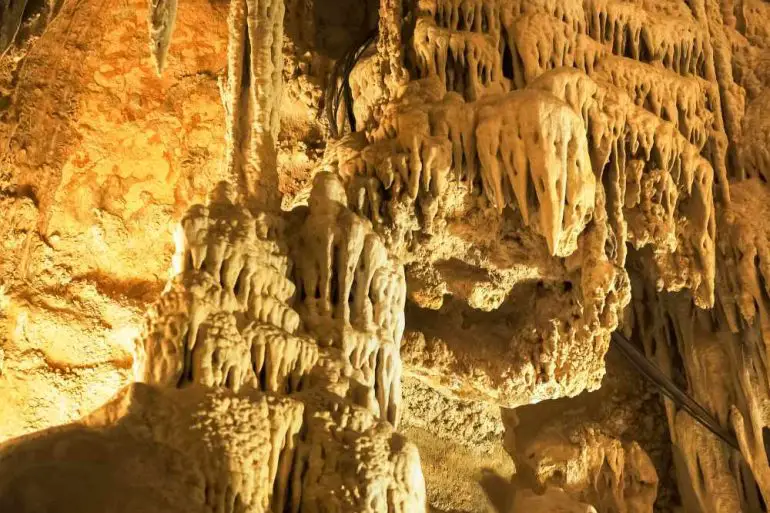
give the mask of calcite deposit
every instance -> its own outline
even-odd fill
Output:
[[[770,497],[770,379],[766,368],[770,334],[770,6],[761,0],[231,0],[225,1],[0,1],[0,511],[435,512],[753,513],[766,510]]]
[[[185,511],[426,511],[425,488],[416,447],[394,432],[400,410],[400,341],[404,299],[403,274],[383,253],[341,255],[336,269],[312,248],[305,258],[292,263],[282,220],[264,212],[256,216],[229,200],[227,183],[215,190],[208,205],[194,205],[180,223],[172,278],[158,301],[149,309],[144,330],[136,340],[135,375],[137,382],[122,389],[110,402],[77,423],[11,441],[0,454],[0,506],[11,511],[35,511],[41,504],[70,511],[154,511],[167,504]],[[325,308],[311,308],[303,315],[294,310],[292,298],[315,305],[316,292],[296,296],[292,274],[307,276],[324,269],[326,290],[345,291],[346,296],[326,296]],[[334,194],[336,178],[318,174],[306,223],[312,227],[315,213],[346,210]],[[376,312],[372,318],[352,318],[334,313],[348,308],[348,267],[364,271],[357,279],[359,317]],[[334,336],[321,327],[336,318],[340,321]],[[119,480],[122,472],[139,472],[136,482]],[[98,497],[86,499],[94,482],[103,490]],[[335,241],[317,232],[321,250]],[[150,489],[140,497],[129,497],[132,489]],[[367,246],[378,248],[377,236],[371,234]],[[41,487],[49,490],[41,500],[34,496]],[[41,465],[48,467],[44,478],[36,474]],[[369,330],[375,318],[385,327]],[[356,216],[348,211],[347,217],[355,224]],[[66,469],[80,465],[74,475]],[[385,276],[371,277],[386,268]],[[163,473],[168,466],[179,472]]]

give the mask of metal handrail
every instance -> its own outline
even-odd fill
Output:
[[[720,425],[718,421],[703,407],[677,385],[624,336],[615,331],[612,335],[612,340],[620,351],[644,377],[648,379],[661,393],[673,401],[697,421],[727,444],[736,450],[740,451],[736,437]]]

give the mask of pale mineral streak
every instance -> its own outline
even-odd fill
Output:
[[[280,205],[276,159],[276,146],[280,123],[280,103],[283,86],[283,34],[284,2],[276,0],[240,0],[231,2],[228,20],[228,39],[227,74],[220,78],[220,89],[225,112],[227,147],[224,166],[226,179],[237,186],[242,197],[250,207],[274,210]]]
[[[150,34],[150,52],[157,70],[160,75],[164,70],[176,20],[177,0],[150,0],[148,21]]]

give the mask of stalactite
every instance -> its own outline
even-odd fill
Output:
[[[227,131],[226,170],[231,182],[239,185],[240,191],[250,207],[276,210],[279,204],[278,183],[275,146],[280,126],[280,103],[282,90],[284,2],[276,0],[234,0],[230,5],[228,21],[229,34],[227,75],[220,85],[225,111]]]
[[[403,268],[391,260],[381,241],[364,220],[346,208],[343,187],[335,176],[320,174],[307,211],[297,211],[287,220],[273,214],[256,214],[231,202],[232,192],[226,185],[213,191],[209,205],[193,205],[176,232],[177,250],[173,259],[173,277],[159,301],[149,310],[144,331],[136,342],[135,373],[140,383],[123,388],[111,403],[79,422],[30,440],[29,446],[22,440],[0,450],[0,506],[26,500],[27,488],[11,489],[39,454],[55,467],[85,456],[76,449],[107,451],[109,464],[119,467],[132,451],[149,451],[142,462],[143,472],[162,472],[168,464],[191,473],[169,471],[156,482],[141,484],[159,489],[167,482],[189,496],[188,511],[327,511],[331,509],[377,513],[425,511],[425,487],[416,448],[392,431],[400,416],[401,365],[399,347],[404,325],[405,286]],[[36,441],[66,444],[79,435],[88,440],[71,451],[51,457]],[[120,483],[106,482],[106,493],[121,497]],[[296,239],[287,237],[286,222],[292,223]],[[298,288],[290,279],[295,264]]]
[[[667,373],[684,372],[692,395],[708,408],[724,427],[734,431],[741,451],[740,457],[710,435],[672,404],[666,403],[672,437],[680,456],[677,463],[680,488],[690,507],[713,511],[754,511],[759,503],[754,486],[766,501],[770,495],[769,481],[770,471],[765,453],[764,431],[769,422],[761,406],[769,394],[764,361],[767,343],[767,294],[764,289],[767,255],[764,230],[755,220],[763,217],[766,192],[757,180],[733,184],[731,205],[719,214],[718,225],[721,236],[718,243],[717,300],[714,312],[699,310],[693,305],[693,297],[683,294],[658,296],[640,277],[635,285],[635,314],[634,330],[638,331],[648,353]],[[683,370],[676,369],[673,362],[677,354],[681,356]]]
[[[360,153],[363,162],[352,165],[378,178],[394,200],[399,201],[402,194],[410,202],[420,204],[423,215],[421,226],[429,226],[438,211],[450,177],[450,164],[456,178],[474,188],[477,177],[485,194],[499,211],[511,204],[516,204],[526,224],[536,217],[539,231],[544,235],[553,254],[565,257],[575,250],[577,237],[590,217],[594,183],[581,119],[566,105],[536,91],[521,91],[467,105],[450,92],[441,102],[427,103],[418,96],[384,113],[381,127],[372,134],[373,144]],[[378,210],[359,203],[356,210],[378,214]],[[380,201],[361,191],[369,203],[376,204]],[[427,95],[433,94],[430,83],[425,83]],[[477,176],[475,167],[476,161],[481,165]],[[356,172],[343,170],[343,175]]]
[[[148,19],[150,35],[150,51],[158,74],[162,73],[166,65],[166,61],[176,19],[177,4],[177,0],[150,0],[149,5],[149,15]]]
[[[230,0],[225,63],[216,40],[196,74],[187,75],[185,60],[203,60],[196,31],[174,0],[149,0],[149,52],[160,78],[149,75],[146,59],[136,63],[132,80],[154,84],[146,103],[165,120],[182,107],[162,104],[195,80],[204,92],[219,69],[226,144],[220,179],[229,182],[181,217],[170,279],[161,296],[148,310],[134,349],[134,383],[79,422],[0,447],[0,510],[26,512],[16,504],[54,479],[51,496],[67,500],[70,487],[112,490],[139,512],[142,499],[168,511],[426,511],[425,487],[416,448],[394,431],[405,412],[401,383],[402,373],[451,398],[507,408],[594,391],[601,386],[612,332],[620,327],[674,385],[686,390],[720,425],[709,432],[692,419],[692,408],[663,399],[677,478],[685,510],[717,512],[757,511],[770,503],[768,345],[770,341],[770,267],[767,126],[765,8],[757,1],[671,0],[379,0],[379,23],[363,43],[340,33],[370,14],[325,12],[330,3],[289,1],[290,40],[285,41],[283,0]],[[14,299],[30,312],[66,288],[119,304],[127,319],[148,297],[124,276],[114,283],[50,264],[76,244],[61,248],[59,198],[70,195],[67,180],[97,173],[90,190],[101,198],[93,216],[115,215],[78,239],[111,245],[99,229],[145,222],[146,212],[114,208],[111,203],[135,204],[128,161],[105,176],[74,136],[134,116],[137,103],[124,70],[89,65],[94,55],[73,38],[62,45],[90,62],[85,75],[72,62],[43,79],[59,87],[62,74],[75,85],[44,113],[87,119],[61,137],[58,122],[42,152],[27,127],[49,96],[24,70],[44,68],[34,46],[10,45],[37,34],[58,2],[22,2],[0,4],[0,93],[0,122],[8,121],[10,175],[3,170],[0,199],[26,197],[35,213],[19,244],[14,222],[0,223],[22,271],[0,271],[31,283],[30,258],[52,267]],[[545,497],[523,493],[513,501],[515,512],[560,507],[603,513],[652,510],[659,479],[641,443],[583,419],[568,433],[546,428],[514,455],[518,468]],[[147,226],[161,227],[204,190],[197,179],[173,190],[163,215]],[[88,375],[92,367],[69,367],[35,348],[20,357],[40,359],[57,387],[65,374]],[[131,109],[112,116],[91,109],[98,88],[117,93]],[[8,337],[30,337],[29,320],[13,311]],[[303,76],[301,91],[282,104],[283,76]],[[177,161],[209,160],[215,144],[189,158],[163,154],[174,174]],[[111,320],[101,343],[132,331]],[[320,142],[327,128],[333,141],[292,153],[292,143]],[[291,112],[280,150],[276,148],[283,105]],[[101,457],[116,464],[116,476],[89,465]],[[168,145],[169,126],[145,139]],[[114,180],[127,183],[120,201],[110,197]],[[309,136],[297,135],[325,105],[328,119],[313,118]],[[66,146],[56,170],[49,145]],[[289,153],[305,162],[300,172],[282,158]],[[292,183],[283,207],[278,178]],[[131,471],[141,464],[148,472],[135,480]],[[136,134],[156,129],[149,118]],[[36,464],[56,471],[34,476]],[[127,374],[125,354],[115,375]],[[298,66],[283,70],[283,54]],[[113,43],[131,48],[124,34]],[[172,43],[175,23],[183,40]],[[108,265],[94,257],[99,274]]]
[[[605,433],[599,425],[582,425],[578,426],[548,426],[521,450],[522,456],[518,458],[532,475],[537,487],[553,487],[562,489],[576,499],[595,506],[601,511],[614,512],[650,511],[656,498],[658,479],[655,469],[649,457],[636,442],[625,443]]]

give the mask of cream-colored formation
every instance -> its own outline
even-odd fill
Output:
[[[624,270],[629,245],[643,254],[658,288],[670,291],[692,290],[698,305],[707,308],[714,304],[715,250],[714,188],[727,199],[726,142],[719,90],[707,29],[687,9],[670,12],[677,25],[642,7],[611,2],[574,3],[421,1],[408,3],[415,30],[409,37],[404,62],[413,77],[380,111],[375,111],[365,73],[373,66],[369,57],[352,74],[353,112],[365,130],[345,136],[328,148],[323,167],[341,175],[353,210],[370,219],[391,250],[409,263],[406,281],[419,283],[410,297],[426,308],[440,308],[447,292],[482,310],[497,310],[529,276],[542,277],[543,261],[505,255],[510,249],[496,249],[493,237],[521,239],[522,225],[543,237],[555,271],[548,280],[568,282],[573,309],[558,316],[553,307],[514,335],[514,342],[479,359],[457,343],[449,343],[450,364],[422,363],[418,354],[412,361],[417,374],[453,393],[486,397],[507,406],[523,404],[535,397],[560,397],[598,386],[609,336],[628,300],[629,289]],[[487,274],[512,277],[497,283],[458,287],[454,273],[444,270],[459,263]],[[467,216],[486,218],[489,234],[473,234],[479,241],[467,241]],[[462,360],[474,359],[474,371],[462,372]],[[469,375],[459,381],[448,376],[458,373]],[[486,298],[472,290],[486,286]],[[440,382],[454,381],[453,392]],[[489,359],[512,362],[505,367]]]
[[[294,285],[288,278],[289,262],[279,245],[266,237],[274,228],[268,216],[253,217],[248,210],[234,205],[225,197],[217,197],[208,207],[194,206],[182,221],[177,237],[179,245],[174,260],[176,275],[157,304],[150,309],[144,334],[138,344],[135,362],[137,378],[150,384],[179,386],[189,382],[210,386],[226,386],[236,391],[244,384],[272,392],[298,391],[302,380],[319,358],[316,344],[297,335],[300,323],[299,315],[286,303],[294,295]]]
[[[0,456],[0,504],[4,511],[39,511],[38,507],[55,508],[59,511],[134,511],[243,512],[298,511],[402,512],[424,511],[424,489],[417,451],[386,423],[376,421],[368,413],[323,394],[285,397],[264,394],[252,389],[235,394],[224,389],[192,386],[181,389],[153,387],[138,383],[127,386],[108,403],[79,422],[20,439],[5,447]]]
[[[159,386],[183,386],[187,383],[226,387],[236,391],[246,385],[268,392],[287,393],[303,390],[308,379],[328,383],[349,380],[355,384],[342,386],[362,405],[395,425],[399,418],[401,365],[399,351],[404,322],[403,315],[405,288],[402,268],[394,263],[367,223],[346,208],[338,193],[342,189],[336,176],[318,174],[307,211],[297,211],[289,221],[267,214],[254,215],[229,201],[227,188],[217,189],[209,206],[194,205],[179,225],[173,277],[159,302],[150,309],[145,329],[137,344],[136,378]],[[336,359],[335,372],[342,374],[334,378],[324,375]],[[287,233],[298,234],[286,245]],[[293,264],[288,255],[290,251],[297,256]]]
[[[649,457],[635,441],[623,442],[604,433],[598,425],[581,425],[578,429],[566,430],[559,426],[545,430],[523,448],[517,459],[523,467],[520,472],[531,473],[534,483],[540,487],[558,487],[574,498],[596,507],[598,511],[615,512],[650,512],[657,497],[658,475]]]
[[[574,111],[551,96],[536,91],[510,93],[493,101],[466,104],[460,96],[446,92],[439,82],[427,80],[411,84],[401,99],[386,108],[379,127],[369,135],[370,144],[355,152],[358,141],[348,140],[352,147],[337,150],[328,165],[336,166],[342,176],[355,182],[353,194],[356,210],[368,214],[377,225],[393,219],[394,229],[400,231],[424,230],[430,234],[450,180],[471,184],[481,180],[485,194],[498,211],[515,202],[527,225],[534,218],[553,255],[566,256],[575,251],[577,235],[584,229],[593,207],[595,179],[592,173],[583,124]],[[419,209],[419,217],[408,211],[409,207]],[[536,119],[543,119],[542,123],[532,123]]]
[[[242,0],[230,2],[228,25],[229,32],[227,74],[219,80],[225,111],[227,148],[225,159],[226,177],[232,183],[237,184],[243,197],[248,199],[251,207],[275,210],[280,203],[276,162],[276,146],[280,123],[280,102],[283,85],[283,34],[284,2],[276,0]]]
[[[575,250],[577,236],[584,228],[593,207],[595,180],[591,170],[584,129],[580,119],[569,107],[551,96],[536,92],[514,92],[492,101],[467,104],[455,93],[446,94],[439,83],[427,81],[414,83],[401,99],[386,109],[379,127],[370,134],[370,145],[351,157],[342,150],[335,163],[342,175],[358,181],[354,194],[357,210],[367,213],[377,222],[383,222],[380,215],[384,202],[388,216],[395,219],[403,203],[418,206],[422,215],[416,220],[420,227],[430,232],[450,179],[472,185],[480,178],[485,194],[499,211],[513,203],[517,204],[526,225],[535,217],[552,253],[559,256],[567,256]],[[391,202],[383,201],[385,193],[391,196]],[[532,123],[536,119],[542,119],[542,123]]]
[[[0,454],[0,504],[21,512],[34,510],[29,494],[35,486],[48,486],[26,470],[41,458],[49,458],[50,443],[69,447],[54,456],[51,472],[59,472],[94,450],[106,454],[104,463],[116,472],[131,462],[131,450],[146,450],[153,454],[143,464],[150,476],[171,464],[180,471],[140,485],[158,495],[169,482],[169,494],[186,493],[185,511],[284,511],[425,512],[425,489],[417,450],[392,429],[399,416],[401,367],[398,346],[403,328],[404,285],[402,268],[392,263],[375,233],[358,239],[368,223],[346,209],[335,192],[340,186],[335,177],[319,175],[305,220],[297,215],[296,268],[291,264],[284,220],[273,215],[255,214],[230,202],[228,187],[217,188],[208,206],[194,205],[180,223],[172,279],[158,302],[148,312],[146,326],[136,345],[135,374],[140,383],[125,388],[111,402],[78,423],[10,443]],[[50,501],[60,501],[82,485],[64,480],[51,485]],[[152,494],[134,502],[132,511],[151,511],[163,504]],[[118,501],[129,484],[106,480],[104,484]],[[98,464],[81,470],[86,484],[100,472]],[[295,288],[291,273],[301,277],[302,294]],[[303,317],[291,306],[295,300],[302,305]],[[348,224],[335,224],[337,216],[348,220]],[[358,299],[349,305],[351,289]],[[70,511],[81,511],[77,501]]]
[[[412,79],[379,111],[373,108],[369,57],[352,73],[353,113],[364,130],[341,138],[328,148],[324,166],[343,177],[353,209],[370,219],[392,249],[406,261],[410,300],[423,309],[403,348],[408,372],[447,394],[513,406],[545,398],[569,396],[598,386],[609,333],[618,327],[632,287],[638,297],[634,311],[658,311],[678,297],[671,329],[661,315],[625,316],[624,329],[646,340],[658,333],[652,356],[668,343],[670,354],[654,358],[671,374],[673,354],[680,352],[691,393],[737,434],[744,460],[709,438],[691,417],[666,404],[677,454],[677,474],[685,505],[705,511],[751,511],[759,504],[751,484],[737,484],[751,475],[767,501],[762,406],[763,350],[712,349],[701,363],[694,348],[702,330],[730,331],[725,344],[756,346],[758,337],[739,320],[761,327],[766,323],[764,280],[760,280],[763,250],[755,229],[736,219],[735,208],[759,218],[762,183],[745,196],[737,178],[765,178],[765,134],[761,111],[766,99],[759,92],[741,127],[745,95],[731,68],[728,38],[739,41],[725,26],[751,33],[756,45],[760,8],[745,1],[719,6],[714,2],[586,2],[417,0],[406,4],[409,18],[403,62]],[[471,316],[463,305],[501,313],[476,329],[452,320],[451,315]],[[586,501],[603,510],[649,510],[656,494],[652,487],[635,506],[607,505],[595,496]],[[524,226],[541,236],[553,260],[520,257],[535,246]],[[532,300],[534,319],[511,323],[511,316],[527,314],[506,302]],[[695,329],[712,307],[723,320]],[[517,253],[493,240],[499,238],[515,240],[523,248]],[[630,445],[608,457],[617,463],[624,453],[645,454]],[[591,455],[607,444],[594,438],[583,445]],[[533,275],[553,293],[530,292]],[[740,378],[728,379],[717,362],[725,360]],[[658,480],[648,461],[642,474],[644,483]],[[587,481],[568,491],[582,501]],[[757,91],[757,74],[738,69]],[[496,334],[502,325],[514,327],[508,340]],[[634,269],[633,288],[623,267]],[[615,484],[623,473],[615,462]],[[744,197],[757,202],[743,210]]]
[[[149,60],[128,52],[136,24],[79,22],[80,5],[65,2],[64,21],[51,23],[52,36],[0,59],[0,129],[3,148],[0,201],[11,213],[1,223],[0,286],[0,384],[48,381],[61,388],[76,380],[80,398],[123,386],[131,358],[86,345],[72,360],[49,334],[110,333],[104,345],[131,341],[136,318],[162,286],[163,266],[133,261],[125,273],[99,252],[125,237],[129,263],[149,244],[164,240],[166,223],[180,218],[170,280],[147,314],[133,354],[134,383],[79,422],[8,443],[0,449],[0,511],[32,511],[69,503],[73,511],[105,510],[148,511],[425,511],[426,492],[416,448],[395,432],[401,419],[428,455],[428,482],[443,483],[442,493],[427,493],[436,511],[507,511],[646,512],[682,506],[686,512],[753,512],[770,503],[767,347],[770,342],[769,147],[770,8],[760,0],[380,0],[376,2],[247,0],[178,9],[176,0],[149,1]],[[736,452],[668,399],[637,427],[642,408],[609,374],[610,335],[619,328],[678,386],[685,389],[738,443]],[[455,462],[487,434],[503,435],[517,471],[511,484]],[[57,420],[15,419],[14,433],[79,417],[104,398],[62,406]],[[513,412],[543,405],[543,419],[523,418],[538,430],[511,446]],[[112,354],[113,383],[88,388],[104,353]],[[116,145],[95,150],[93,131],[111,126]],[[607,400],[617,416],[564,407]],[[455,481],[460,474],[487,492],[488,505]],[[223,145],[214,142],[205,118],[222,118]],[[128,26],[128,30],[88,37],[91,25]],[[97,60],[80,39],[103,37],[104,46]],[[128,149],[158,155],[132,168]],[[144,187],[142,181],[175,183],[173,191]],[[43,51],[64,61],[48,73]],[[223,180],[206,205],[196,204],[217,180]],[[412,400],[402,401],[402,376],[406,377]],[[156,234],[139,243],[130,238],[142,230]],[[33,360],[49,373],[26,372]],[[76,494],[85,487],[96,491],[89,500]],[[83,116],[78,124],[59,123],[68,116]],[[360,53],[351,71],[340,64]]]
[[[401,393],[400,388],[401,370],[400,347],[404,326],[405,282],[403,268],[392,259],[380,239],[373,231],[368,221],[358,216],[347,208],[344,190],[337,176],[322,173],[316,176],[307,209],[290,229],[296,233],[292,252],[294,256],[299,298],[298,309],[308,329],[341,353],[363,382],[374,390],[381,417],[397,425],[400,414]]]
[[[718,228],[720,234],[717,304],[714,314],[695,309],[685,295],[659,297],[639,280],[634,302],[635,328],[641,333],[647,352],[666,372],[674,373],[673,358],[680,351],[691,387],[692,394],[713,413],[720,423],[736,434],[740,450],[740,455],[724,447],[723,443],[670,403],[666,404],[673,441],[685,457],[678,482],[691,506],[710,511],[753,511],[770,496],[770,467],[766,456],[765,437],[770,421],[761,405],[770,398],[764,361],[768,338],[768,256],[766,220],[768,193],[765,185],[756,178],[732,184],[732,203],[720,213]],[[757,488],[747,488],[742,482],[748,474],[757,482]],[[713,489],[723,490],[715,495]]]

